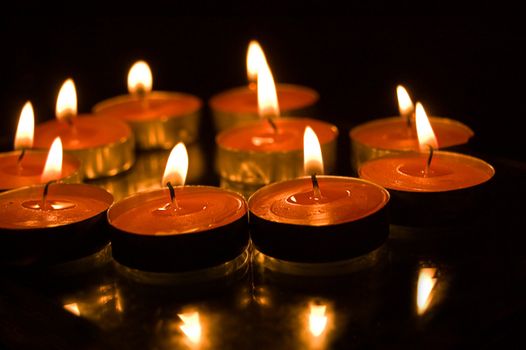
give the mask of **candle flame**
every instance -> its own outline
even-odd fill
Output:
[[[167,162],[162,180],[162,184],[165,185],[170,182],[172,186],[184,185],[186,179],[188,168],[188,155],[187,150],[183,142],[179,142],[172,150],[170,154]]]
[[[256,40],[251,40],[249,44],[247,52],[246,63],[248,80],[250,84],[256,84],[257,80],[258,73],[261,68],[267,65],[266,57],[260,45]]]
[[[192,312],[188,313],[178,314],[178,315],[183,322],[179,327],[190,341],[195,344],[200,343],[202,330],[199,318],[199,312]]]
[[[257,90],[258,106],[259,116],[263,118],[274,118],[279,117],[279,113],[280,114],[276,88],[270,67],[266,64],[262,64],[259,68],[257,78]]]
[[[69,77],[63,84],[60,90],[57,98],[56,107],[56,118],[59,120],[69,120],[73,118],[77,115],[77,95],[75,86],[74,81]]]
[[[411,115],[414,111],[414,106],[412,101],[407,91],[402,85],[398,85],[396,89],[397,96],[400,116],[405,117],[407,117]]]
[[[420,268],[419,275],[417,285],[417,311],[419,315],[422,315],[427,309],[433,296],[433,291],[435,286],[437,282],[437,278],[435,278],[437,268]]]
[[[128,86],[128,90],[130,94],[142,94],[149,93],[152,89],[153,80],[151,70],[148,64],[144,61],[140,60],[140,61],[135,62],[129,71],[127,79]]]
[[[315,337],[319,336],[323,333],[326,328],[327,324],[326,305],[310,305],[309,324],[309,330],[311,334]]]
[[[416,107],[416,126],[418,139],[421,151],[427,151],[429,146],[435,149],[439,148],[438,147],[438,143],[436,137],[432,128],[428,117],[421,103],[417,102]]]
[[[79,307],[77,303],[69,303],[71,304],[66,304],[62,307],[66,310],[77,316],[80,316],[80,311]]]
[[[323,160],[320,143],[316,134],[310,126],[307,126],[304,132],[304,136],[303,140],[304,146],[304,171],[306,175],[313,175],[311,174],[319,175],[323,174],[324,170]]]
[[[33,144],[34,130],[34,113],[32,105],[30,101],[27,101],[24,106],[21,112],[15,136],[14,146],[15,150],[23,149],[32,148]]]
[[[62,160],[63,154],[62,143],[60,137],[56,137],[53,142],[48,153],[46,161],[43,172],[41,176],[41,181],[44,183],[55,180],[60,179],[62,174]]]

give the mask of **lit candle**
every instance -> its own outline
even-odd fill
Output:
[[[0,153],[0,191],[38,184],[42,184],[41,176],[47,155],[47,151],[41,151],[29,150],[33,147],[34,125],[34,115],[33,108],[29,100],[23,107],[16,132],[14,146],[15,152]],[[71,155],[65,155],[63,160],[61,181],[66,182],[77,182],[81,180],[81,174],[79,173],[80,163],[77,158]]]
[[[176,92],[152,91],[152,73],[147,63],[143,61],[138,61],[131,68],[128,75],[128,87],[129,95],[118,96],[101,102],[94,106],[93,110],[95,114],[115,118],[127,122],[132,128],[135,136],[138,149],[171,149],[177,142],[192,143],[197,139],[198,135],[199,120],[202,103],[198,97],[189,94]]]
[[[305,150],[304,162],[305,166],[305,174],[309,176],[272,184],[259,189],[249,198],[249,206],[252,231],[251,237],[255,246],[261,253],[282,260],[301,262],[328,262],[346,260],[364,255],[377,249],[385,242],[389,231],[386,206],[389,200],[388,192],[376,184],[356,178],[329,176],[323,176],[323,164],[318,140],[312,130],[307,128],[304,136]]]
[[[414,106],[409,95],[404,87],[400,85],[397,88],[397,93],[400,116],[380,119],[365,123],[357,126],[350,131],[352,154],[352,161],[354,169],[357,170],[362,163],[368,160],[390,154],[411,151],[415,151],[419,149],[414,120]],[[447,118],[431,117],[430,120],[441,148],[446,148],[466,144],[474,134],[470,128],[460,122]]]
[[[487,183],[493,176],[495,172],[492,166],[478,158],[450,152],[437,152],[438,142],[424,109],[421,104],[417,103],[416,112],[416,127],[421,153],[415,152],[387,156],[366,162],[359,169],[360,177],[374,182],[388,189],[393,197],[392,214],[393,223],[406,223],[447,222],[451,219],[460,219],[477,208],[477,194],[480,194],[481,185]]]
[[[113,201],[113,197],[104,190],[94,186],[82,184],[71,184],[53,183],[62,177],[62,149],[60,139],[57,138],[50,149],[42,175],[42,181],[47,184],[8,191],[0,194],[0,209],[2,213],[0,217],[0,261],[4,264],[17,266],[38,265],[47,265],[65,262],[94,254],[106,246],[109,241],[106,226],[106,211]]]
[[[221,131],[231,127],[253,121],[258,120],[257,81],[259,70],[263,67],[267,66],[267,61],[261,47],[258,42],[253,40],[249,44],[247,55],[247,73],[249,85],[228,90],[220,93],[214,96],[210,99],[209,104],[212,110],[215,124],[217,130]],[[315,105],[319,98],[318,93],[314,90],[304,86],[288,84],[278,84],[276,88],[282,114],[288,116],[299,115],[303,116],[311,114],[309,110]]]
[[[108,214],[109,222],[113,227],[112,244],[113,256],[116,261],[128,268],[150,272],[178,272],[215,266],[235,259],[243,254],[248,244],[248,228],[246,203],[242,197],[236,193],[209,186],[184,186],[188,164],[188,158],[184,144],[180,143],[174,147],[168,160],[162,182],[165,188],[135,194],[116,203],[111,207]]]
[[[84,176],[90,179],[114,175],[129,169],[133,164],[135,158],[133,134],[127,124],[121,121],[104,117],[88,115],[77,115],[77,95],[73,80],[67,79],[62,86],[57,99],[56,110],[56,120],[48,121],[38,125],[35,130],[35,148],[48,148],[55,137],[60,136],[66,151],[76,156],[81,160]]]
[[[332,172],[335,166],[336,146],[338,131],[334,125],[318,120],[306,118],[280,118],[280,108],[272,73],[266,65],[258,74],[258,101],[260,120],[246,125],[233,128],[221,132],[216,138],[218,149],[216,165],[221,178],[221,183],[223,187],[234,189],[248,196],[259,187],[274,182],[299,177],[303,172],[302,156],[303,142],[303,133],[306,126],[311,126],[320,139],[327,171]]]

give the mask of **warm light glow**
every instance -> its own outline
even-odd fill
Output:
[[[25,103],[25,104],[21,112],[15,136],[14,146],[15,150],[23,149],[32,148],[33,144],[34,128],[34,113],[32,105],[30,101]]]
[[[172,150],[170,154],[167,162],[162,180],[162,185],[165,186],[169,181],[172,186],[184,185],[186,179],[188,168],[188,155],[187,150],[183,142],[179,142]]]
[[[179,326],[183,332],[192,343],[197,344],[201,341],[201,335],[202,331],[201,326],[199,319],[199,312],[194,312],[190,313],[178,314],[178,315],[183,322],[183,324]]]
[[[420,269],[419,274],[417,285],[417,311],[420,316],[426,311],[433,296],[433,290],[436,284],[437,280],[435,277],[436,272],[436,268],[424,268]]]
[[[326,327],[327,323],[327,316],[325,315],[326,311],[326,305],[310,305],[309,324],[309,329],[312,335],[316,337],[320,336],[324,331]]]
[[[253,40],[249,42],[247,53],[246,63],[247,67],[247,74],[249,83],[256,83],[257,81],[258,73],[261,68],[267,65],[266,57],[260,45],[257,41]]]
[[[152,74],[149,66],[146,62],[141,60],[142,61],[138,61],[130,68],[127,81],[128,81],[128,90],[130,94],[140,94],[149,93],[152,89]]]
[[[303,145],[304,143],[304,169],[305,175],[313,175],[311,174],[319,175],[323,174],[324,170],[322,154],[320,144],[318,138],[316,134],[311,127],[307,126],[304,132]]]
[[[63,154],[62,143],[60,137],[56,137],[53,142],[48,153],[46,161],[43,172],[41,176],[41,181],[45,183],[55,180],[60,179],[62,175],[62,162]]]
[[[259,116],[265,118],[274,118],[279,117],[279,106],[278,102],[276,89],[273,77],[269,67],[267,64],[261,66],[258,72],[257,85],[257,92],[258,104]]]
[[[408,117],[414,112],[414,106],[412,101],[407,91],[402,85],[398,85],[396,89],[398,101],[399,109],[400,116],[407,118]]]
[[[71,304],[66,304],[63,306],[65,310],[66,310],[77,316],[80,316],[80,311],[79,307],[77,303],[69,303]]]
[[[57,98],[56,107],[56,118],[59,120],[67,120],[72,118],[77,115],[77,95],[74,82],[71,78],[68,78],[63,84],[60,90]]]
[[[430,123],[426,113],[421,103],[416,103],[416,126],[418,139],[421,151],[428,151],[430,146],[437,150],[438,146],[437,140]]]

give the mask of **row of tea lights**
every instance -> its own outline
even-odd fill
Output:
[[[197,97],[180,93],[152,92],[152,76],[148,66],[142,60],[133,66],[128,77],[129,94],[102,102],[94,107],[94,115],[77,115],[75,87],[72,80],[66,80],[57,98],[56,119],[34,127],[33,108],[29,102],[23,108],[16,134],[15,151],[0,155],[0,189],[5,190],[37,184],[0,193],[0,247],[2,262],[14,265],[51,264],[92,254],[103,248],[111,237],[112,253],[115,260],[128,268],[156,272],[176,272],[205,268],[233,260],[245,251],[249,243],[248,225],[250,212],[251,239],[259,251],[271,257],[298,262],[327,262],[351,259],[378,249],[388,237],[390,222],[406,223],[407,216],[424,217],[430,211],[438,221],[445,220],[450,210],[457,216],[472,208],[481,188],[494,176],[494,169],[482,160],[457,153],[437,151],[438,147],[448,147],[466,143],[474,133],[461,123],[446,118],[428,118],[421,104],[414,106],[403,86],[397,89],[401,116],[366,123],[351,130],[354,166],[360,178],[322,175],[334,169],[338,131],[334,125],[311,118],[280,118],[280,106],[289,112],[311,106],[318,98],[315,91],[300,86],[276,84],[260,45],[251,41],[247,58],[250,85],[217,94],[210,101],[217,127],[217,167],[223,187],[256,190],[247,201],[237,192],[214,187],[184,185],[189,161],[184,144],[196,140],[201,101]],[[173,148],[162,177],[162,189],[140,192],[115,203],[111,194],[94,185],[65,183],[113,175],[128,170],[134,164],[135,146],[141,149]],[[48,155],[32,148],[45,149],[51,144]],[[388,220],[388,201],[394,218]],[[62,147],[67,151],[63,158]]]

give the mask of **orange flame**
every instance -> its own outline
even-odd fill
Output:
[[[256,84],[257,80],[258,73],[261,68],[267,65],[266,57],[260,45],[257,41],[253,40],[249,43],[247,54],[246,62],[247,70],[247,75],[249,84]]]
[[[265,118],[274,118],[279,117],[279,113],[280,114],[276,88],[272,74],[271,70],[267,64],[261,65],[258,72],[257,85],[257,90],[258,106],[259,116]]]
[[[436,272],[437,268],[420,268],[419,275],[417,285],[417,311],[419,315],[422,315],[428,308],[433,296],[433,291],[437,281],[435,277]]]
[[[30,101],[27,101],[24,106],[21,112],[15,136],[14,146],[15,150],[31,148],[33,146],[34,128],[34,113],[32,105]]]
[[[318,138],[316,134],[310,126],[307,126],[304,132],[303,145],[304,143],[304,171],[306,175],[322,175],[324,171],[323,159],[322,155],[321,148]]]
[[[407,118],[411,116],[411,115],[414,111],[414,106],[412,101],[407,91],[402,85],[398,85],[396,89],[399,108],[399,113],[401,117]]]
[[[62,160],[63,154],[62,143],[60,137],[56,137],[53,142],[48,153],[46,161],[43,172],[41,176],[41,181],[44,183],[55,180],[60,179],[62,175]]]
[[[178,327],[180,328],[190,341],[190,342],[194,344],[198,344],[201,340],[202,329],[199,318],[199,312],[193,312],[189,313],[179,314],[178,315],[184,323]]]
[[[416,126],[418,139],[421,151],[427,151],[429,146],[435,149],[439,148],[438,147],[438,143],[435,135],[428,118],[426,113],[421,103],[417,102],[416,107]]]
[[[162,180],[162,185],[166,185],[169,181],[172,186],[184,185],[186,179],[188,168],[188,155],[187,150],[183,142],[179,142],[172,150],[169,156],[165,169]]]
[[[59,120],[69,120],[73,118],[77,115],[77,95],[75,86],[74,81],[69,77],[63,84],[60,90],[57,98],[56,107],[56,118]]]
[[[149,93],[152,89],[153,80],[151,70],[148,64],[144,61],[141,60],[134,63],[134,65],[130,68],[127,79],[128,86],[128,90],[130,94],[140,94]]]

